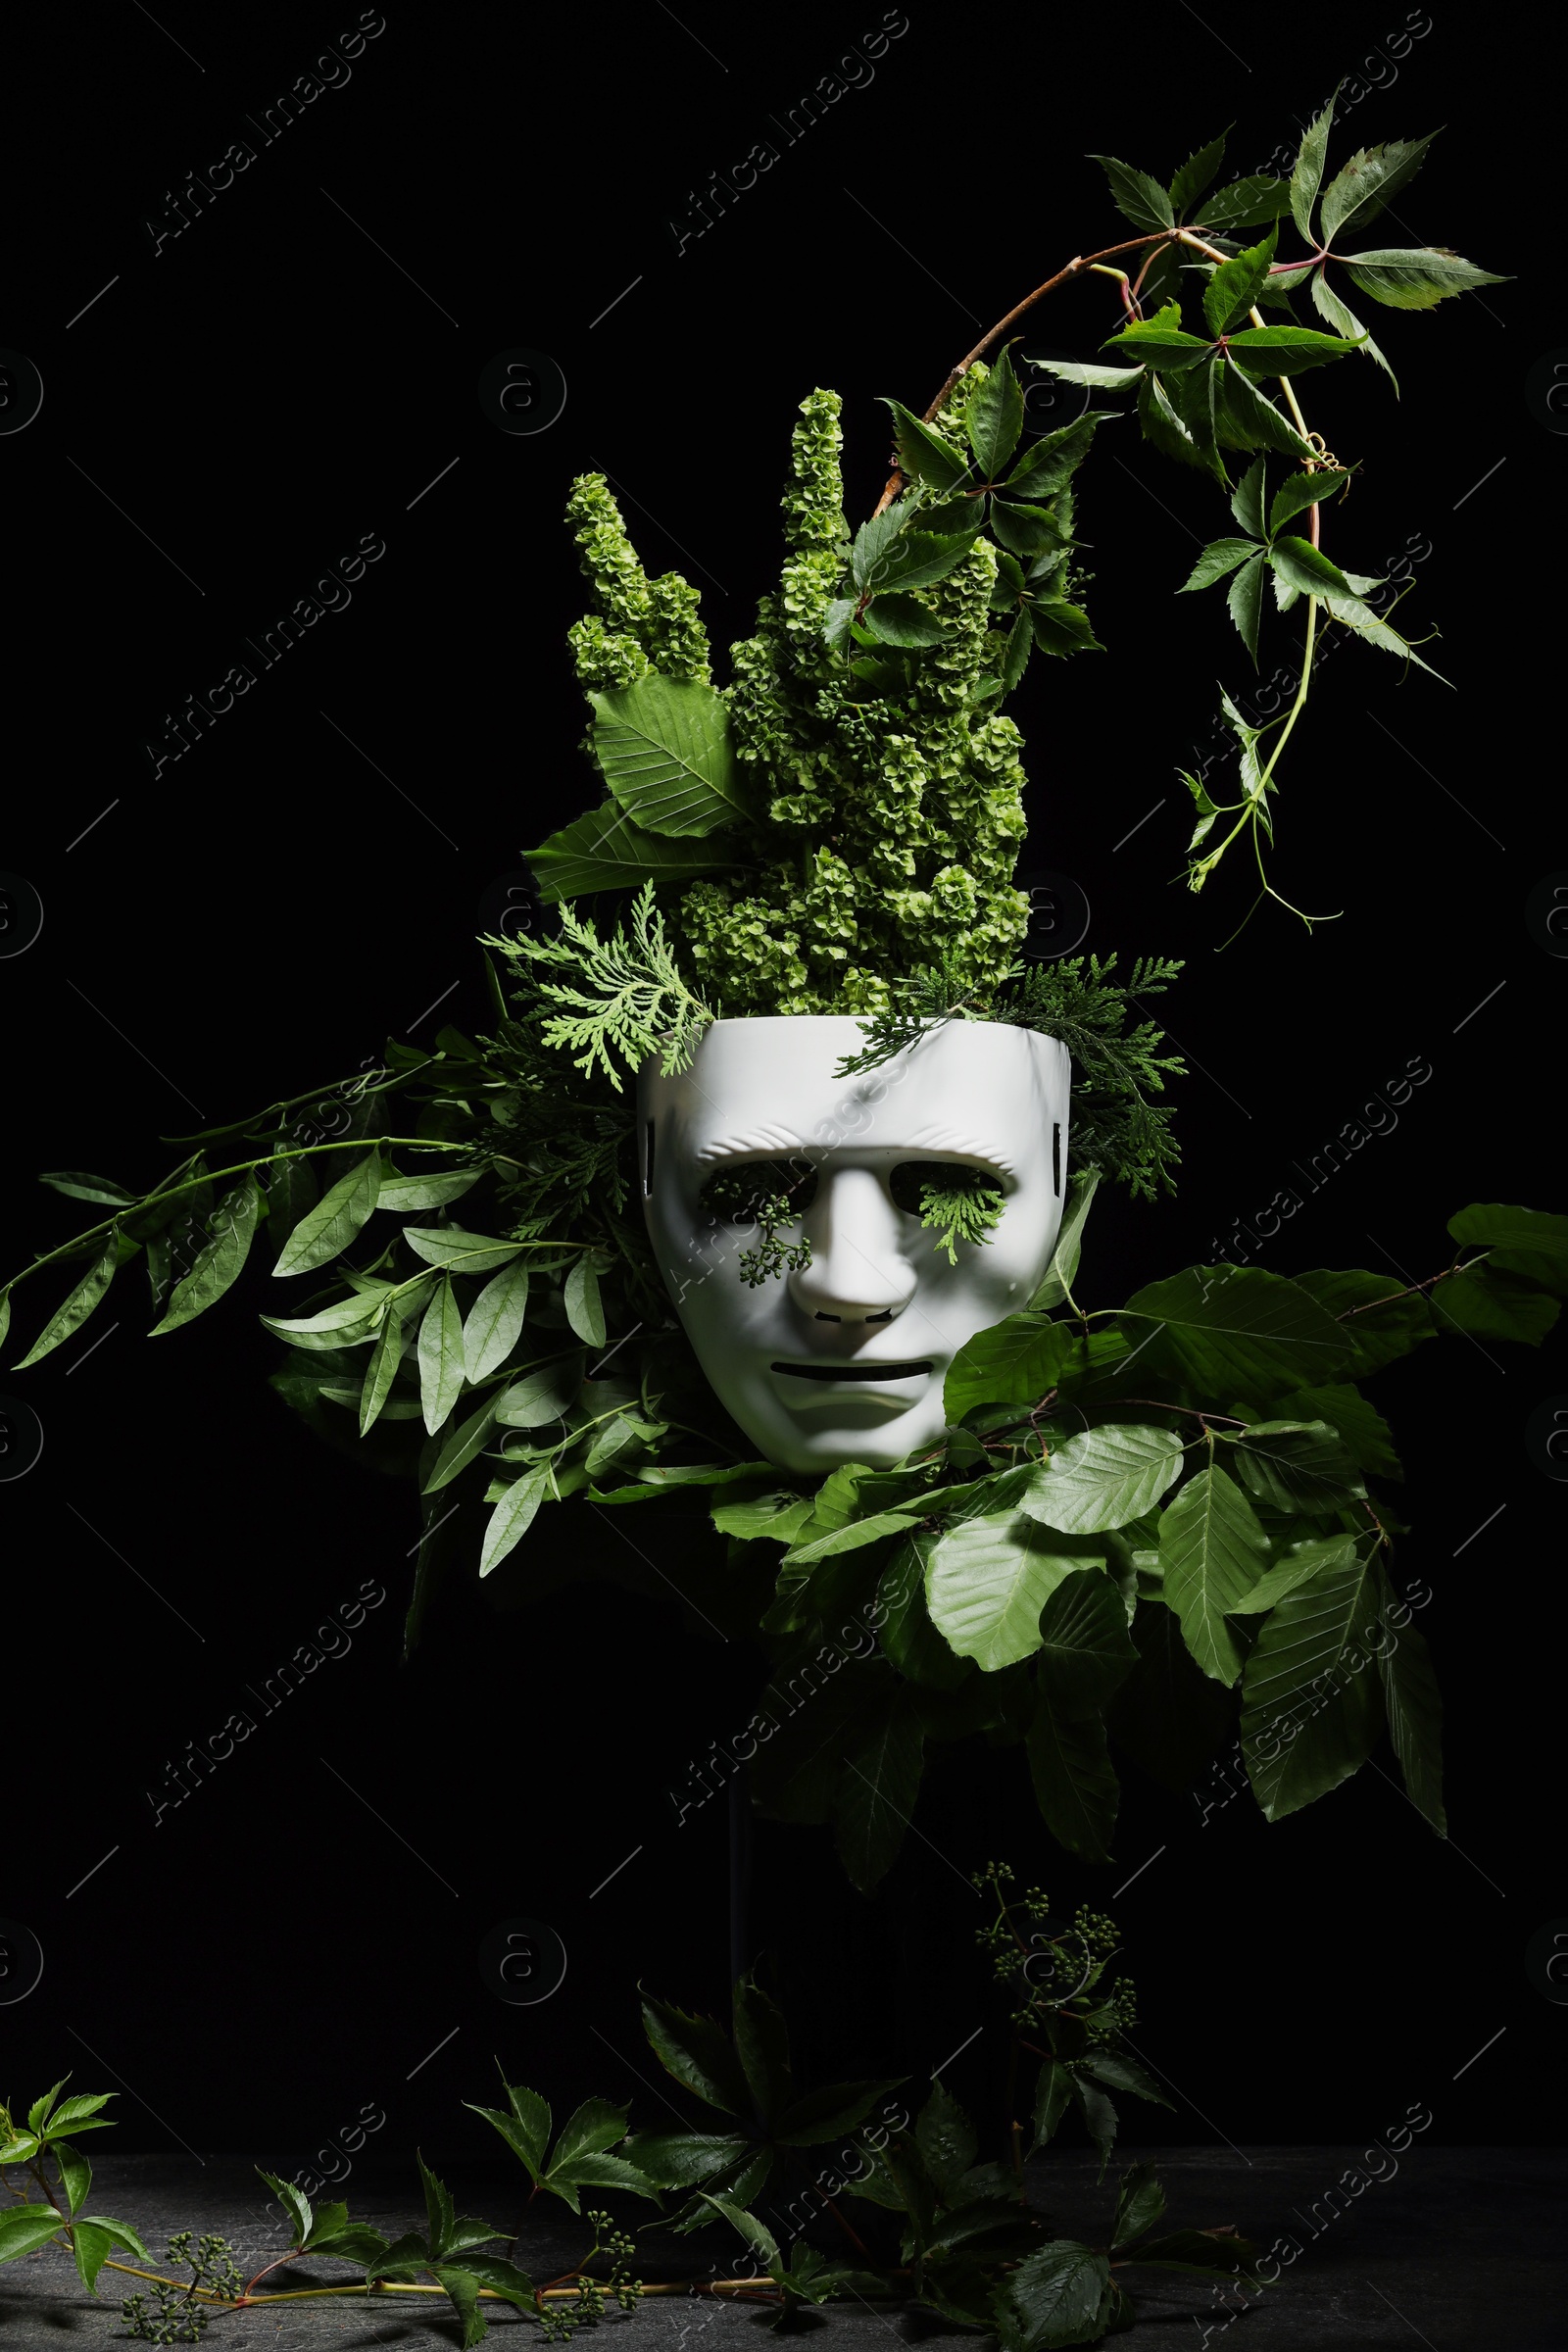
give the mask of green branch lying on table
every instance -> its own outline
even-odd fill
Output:
[[[445,2294],[462,2322],[465,2348],[487,2334],[482,2303],[504,2301],[557,2339],[647,2295],[706,2293],[757,2301],[785,2326],[805,2308],[841,2298],[917,2305],[955,2325],[996,2333],[1004,2352],[1091,2343],[1132,2323],[1131,2273],[1150,2268],[1256,2286],[1255,2249],[1228,2228],[1156,2233],[1166,2199],[1149,2164],[1123,2171],[1102,2245],[1059,2237],[1025,2198],[1024,2164],[1076,2113],[1106,2169],[1119,2128],[1111,2090],[1171,2104],[1125,2039],[1137,2016],[1132,1983],[1106,1977],[1120,1940],[1113,1921],[1085,1907],[1061,1922],[1037,1886],[1013,1897],[1009,1868],[992,1863],[973,1882],[990,1914],[977,1932],[1012,2038],[1002,2156],[981,2163],[977,2126],[938,2078],[917,2112],[903,2095],[907,2078],[860,2080],[806,2090],[795,2080],[785,2018],[752,1974],[735,1984],[731,2029],[645,1995],[643,2025],[654,2055],[701,2112],[688,2127],[628,2132],[628,2108],[591,2096],[560,2128],[538,2092],[503,2081],[504,2107],[473,2105],[521,2162],[532,2197],[554,2195],[592,2226],[593,2243],[571,2271],[538,2282],[496,2247],[509,2233],[457,2213],[449,2189],[418,2157],[427,2226],[391,2239],[336,2202],[316,2207],[298,2185],[263,2172],[290,2227],[290,2245],[244,2282],[221,2236],[172,2236],[164,2273],[132,2226],[87,2210],[93,2169],[74,2141],[108,2125],[106,2093],[60,2097],[62,2082],[18,2120],[0,2106],[0,2177],[16,2202],[0,2214],[0,2263],[51,2244],[70,2248],[89,2293],[107,2269],[147,2282],[122,2304],[130,2338],[159,2345],[197,2342],[214,2315],[318,2297]],[[590,2190],[618,2190],[662,2209],[648,2228],[686,2233],[723,2227],[741,2248],[687,2278],[646,2284],[631,2274],[636,2240],[582,2197]],[[260,2289],[261,2280],[295,2264],[351,2264],[357,2278]],[[1026,2124],[1012,2114],[1032,2075]],[[849,2221],[840,2199],[871,2208]]]

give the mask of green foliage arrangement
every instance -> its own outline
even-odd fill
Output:
[[[78,1331],[128,1261],[144,1259],[161,1335],[199,1315],[232,1285],[265,1225],[282,1282],[304,1286],[303,1311],[263,1316],[290,1356],[272,1386],[324,1436],[417,1481],[424,1528],[407,1629],[416,1639],[440,1566],[466,1553],[483,1579],[512,1559],[546,1505],[660,1513],[710,1497],[714,1545],[681,1571],[770,1655],[769,1732],[750,1767],[758,1801],[782,1820],[831,1822],[851,1880],[871,1888],[898,1855],[929,1754],[970,1737],[1018,1750],[1053,1837],[1086,1860],[1109,1856],[1119,1794],[1109,1740],[1179,1789],[1229,1744],[1267,1818],[1287,1816],[1353,1774],[1388,1730],[1413,1802],[1441,1834],[1439,1702],[1424,1642],[1396,1577],[1397,1450],[1361,1383],[1442,1333],[1540,1345],[1568,1294],[1568,1218],[1505,1204],[1472,1204],[1450,1219],[1448,1260],[1415,1285],[1357,1269],[1286,1276],[1231,1264],[1188,1268],[1113,1306],[1081,1302],[1080,1259],[1098,1175],[1074,1178],[1052,1267],[1032,1303],[970,1341],[949,1368],[943,1444],[893,1471],[847,1464],[815,1483],[756,1460],[701,1376],[635,1217],[631,1156],[602,1072],[568,1098],[554,1092],[560,1057],[511,1021],[483,1048],[448,1031],[434,1056],[389,1047],[386,1064],[306,1103],[303,1132],[341,1120],[350,1131],[306,1144],[294,1102],[214,1135],[148,1194],[70,1171],[45,1181],[109,1212],[16,1278],[74,1259],[87,1270],[20,1361],[30,1365]],[[787,1165],[752,1195],[754,1251],[786,1250]],[[248,1155],[210,1168],[206,1150],[239,1133]],[[346,1167],[318,1197],[311,1166]]]
[[[752,1768],[759,1798],[782,1819],[831,1822],[855,1884],[874,1886],[898,1851],[929,1750],[967,1737],[1019,1750],[1052,1834],[1086,1859],[1108,1855],[1119,1794],[1106,1735],[1179,1788],[1229,1740],[1267,1817],[1289,1814],[1356,1771],[1387,1726],[1415,1805],[1442,1831],[1436,1694],[1424,1644],[1393,1575],[1398,1456],[1360,1381],[1442,1330],[1539,1344],[1568,1281],[1568,1220],[1503,1204],[1466,1207],[1449,1224],[1453,1257],[1414,1286],[1366,1273],[1191,1267],[1116,1305],[1081,1307],[1074,1294],[1086,1216],[1102,1176],[1152,1196],[1175,1161],[1162,1083],[1181,1067],[1144,1008],[1179,969],[1170,959],[1023,961],[1021,737],[1000,708],[1032,660],[1095,649],[1076,566],[1075,475],[1115,413],[1099,409],[1024,446],[1024,398],[1004,336],[1046,293],[1092,270],[1122,286],[1117,365],[1052,363],[1055,375],[1132,403],[1149,443],[1229,490],[1240,533],[1207,547],[1188,586],[1229,577],[1231,615],[1254,655],[1266,578],[1283,612],[1305,608],[1300,686],[1270,746],[1226,704],[1242,745],[1241,799],[1221,808],[1199,786],[1193,887],[1245,833],[1262,865],[1278,768],[1330,625],[1405,657],[1409,650],[1321,549],[1321,513],[1352,478],[1305,426],[1293,376],[1371,346],[1332,273],[1386,307],[1419,310],[1491,278],[1444,250],[1340,252],[1417,171],[1430,139],[1361,150],[1324,184],[1332,104],[1309,128],[1289,182],[1256,176],[1214,187],[1225,141],[1204,146],[1166,183],[1103,158],[1113,198],[1137,232],[1038,286],[953,370],[922,417],[890,402],[900,462],[873,515],[853,531],[843,515],[838,397],[810,393],[794,434],[782,580],[716,688],[695,591],[676,575],[648,578],[602,476],[582,477],[568,507],[596,610],[570,632],[606,800],[531,854],[559,931],[489,943],[496,1028],[479,1044],[444,1029],[429,1055],[389,1044],[383,1064],[201,1136],[150,1191],[69,1170],[43,1181],[106,1213],[0,1290],[0,1340],[18,1282],[71,1264],[80,1277],[19,1361],[29,1366],[71,1338],[139,1256],[162,1336],[202,1314],[235,1283],[262,1227],[300,1311],[263,1317],[289,1352],[272,1386],[323,1435],[417,1481],[424,1522],[407,1637],[416,1640],[441,1560],[465,1549],[482,1578],[514,1560],[541,1509],[578,1498],[609,1514],[710,1500],[725,1604],[769,1651],[781,1717]],[[1063,1039],[1074,1064],[1073,1178],[1054,1264],[1030,1305],[969,1343],[950,1369],[943,1444],[890,1472],[847,1464],[813,1489],[757,1461],[700,1376],[643,1235],[628,1075],[651,1054],[675,1070],[717,1014],[856,1014],[867,1070],[947,1020],[1010,1020]],[[710,1190],[710,1213],[736,1236],[735,1279],[764,1282],[806,1262],[799,1214],[813,1169],[796,1162],[752,1166]],[[998,1204],[984,1179],[912,1164],[905,1207],[949,1254],[985,1244]],[[858,1613],[876,1645],[827,1674],[837,1628]],[[1293,322],[1290,294],[1305,282],[1332,334]],[[1308,251],[1279,260],[1276,227],[1288,212]],[[632,892],[612,923],[572,902]]]
[[[1113,1921],[1086,1910],[1060,1921],[1038,1886],[1013,1899],[1009,1868],[992,1863],[974,1881],[993,1912],[977,1934],[1012,2017],[1010,2109],[1022,2062],[1040,2060],[1030,2127],[1009,2120],[1002,2159],[980,2162],[977,2125],[937,2077],[917,2116],[900,2096],[904,2077],[802,2088],[794,2077],[787,2021],[752,1973],[736,1982],[729,2034],[713,2020],[645,1995],[642,2024],[651,2049],[675,2084],[706,2111],[698,2129],[629,2131],[628,2107],[589,2096],[556,2132],[551,2107],[534,2089],[502,2081],[504,2108],[468,2102],[518,2159],[533,2198],[554,2196],[592,2228],[592,2245],[566,2274],[540,2284],[519,2267],[520,2234],[507,2254],[489,2251],[511,2234],[458,2213],[447,2185],[417,2158],[427,2227],[390,2239],[339,2201],[316,2207],[300,2185],[257,2168],[286,2221],[289,2244],[244,2282],[221,2236],[172,2236],[163,2272],[133,2227],[85,2213],[92,2168],[68,2135],[110,2127],[107,2093],[60,2100],[61,2082],[29,2109],[24,2129],[0,2105],[0,2177],[14,2201],[0,2216],[0,2264],[51,2244],[70,2249],[89,2294],[107,2270],[145,2282],[121,2305],[129,2339],[163,2345],[199,2342],[214,2318],[310,2299],[445,2297],[468,2349],[488,2335],[485,2305],[506,2304],[555,2341],[652,2295],[716,2295],[760,2305],[776,2328],[836,2298],[923,2311],[951,2324],[995,2332],[1004,2352],[1093,2343],[1134,2322],[1130,2289],[1141,2269],[1257,2286],[1256,2249],[1228,2228],[1158,2233],[1166,2199],[1152,2165],[1135,2163],[1122,2174],[1102,2246],[1057,2236],[1026,2196],[1025,2164],[1077,2109],[1106,2170],[1118,2127],[1108,2088],[1170,2105],[1124,2040],[1136,2017],[1131,1984],[1104,1977],[1119,1938]],[[646,2282],[633,2275],[637,2238],[582,2196],[597,2188],[657,2207],[645,2230],[687,2234],[722,2227],[735,2252],[733,2273]],[[262,2280],[299,2264],[291,2282],[263,2290]],[[320,2277],[323,2263],[357,2272],[349,2280]],[[871,2209],[850,2223],[840,2200]]]

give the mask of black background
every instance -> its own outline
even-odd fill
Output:
[[[1534,17],[1365,10],[1297,12],[910,11],[873,72],[788,147],[776,119],[881,21],[873,5],[742,19],[706,1],[551,13],[390,5],[351,76],[268,146],[247,124],[357,12],[160,10],[73,9],[14,32],[4,171],[16,240],[2,335],[43,372],[42,414],[4,441],[12,620],[9,866],[43,896],[43,935],[0,973],[8,1051],[7,1257],[86,1221],[32,1182],[37,1167],[90,1167],[141,1185],[169,1164],[157,1141],[354,1070],[394,1035],[485,1027],[478,906],[530,843],[595,798],[563,633],[581,606],[561,506],[575,471],[610,470],[650,568],[686,568],[719,644],[742,633],[779,560],[775,505],[794,404],[818,382],[845,393],[852,511],[867,512],[886,468],[885,392],[922,408],[952,361],[1035,281],[1122,231],[1088,149],[1164,173],[1232,118],[1235,168],[1261,169],[1346,74],[1371,77],[1334,150],[1451,123],[1388,237],[1448,244],[1518,279],[1423,316],[1374,315],[1404,398],[1358,362],[1311,377],[1310,416],[1364,472],[1325,543],[1361,570],[1428,542],[1404,614],[1453,690],[1358,647],[1328,663],[1281,793],[1280,885],[1302,906],[1344,913],[1313,935],[1270,907],[1223,954],[1249,894],[1229,867],[1196,900],[1177,885],[1190,809],[1176,775],[1247,664],[1213,599],[1173,599],[1199,541],[1230,526],[1213,489],[1107,433],[1083,481],[1100,657],[1036,666],[1017,702],[1033,785],[1027,864],[1077,877],[1094,907],[1089,947],[1188,958],[1170,1020],[1189,1055],[1176,1202],[1096,1208],[1085,1280],[1100,1300],[1215,1250],[1284,1186],[1305,1199],[1259,1262],[1436,1269],[1463,1200],[1558,1201],[1560,964],[1526,935],[1527,893],[1568,858],[1548,805],[1547,732],[1558,703],[1551,519],[1567,452],[1525,404],[1550,285],[1521,245],[1533,153],[1553,80]],[[206,1322],[149,1346],[135,1272],[77,1343],[7,1385],[43,1418],[41,1462],[0,1496],[7,1541],[5,1912],[42,1938],[43,1982],[0,2018],[6,2086],[121,2083],[122,2144],[306,2150],[375,2101],[400,2144],[472,2145],[492,2057],[560,2097],[597,2087],[657,2119],[634,1986],[718,2006],[728,1954],[725,1805],[674,1818],[689,1762],[744,1726],[759,1665],[658,1604],[588,1580],[524,1614],[453,1590],[411,1670],[397,1664],[414,1499],[320,1447],[270,1394],[260,1270]],[[922,2075],[989,2018],[958,1874],[999,1853],[1064,1901],[1115,1901],[1144,2001],[1138,2038],[1181,2095],[1142,2135],[1273,2141],[1369,2136],[1420,2099],[1448,2140],[1547,2137],[1565,2021],[1526,1981],[1525,1942],[1567,1906],[1558,1824],[1562,1493],[1525,1454],[1530,1410],[1568,1384],[1562,1354],[1446,1341],[1379,1380],[1410,1471],[1401,1573],[1434,1589],[1423,1619],[1446,1691],[1452,1839],[1436,1840],[1382,1767],[1273,1830],[1245,1799],[1202,1815],[1129,1770],[1113,1867],[1064,1863],[1019,1797],[1014,1758],[961,1758],[930,1787],[908,1850],[873,1903],[852,1895],[818,1833],[760,1828],[751,1937],[773,1948],[816,2064]],[[340,1655],[158,1828],[144,1791],[368,1578],[387,1594]],[[387,551],[286,661],[157,776],[144,746],[368,532]],[[552,2001],[505,2009],[479,1982],[479,1937],[516,1914],[555,1926],[570,1964]],[[479,410],[480,368],[514,345],[551,354],[569,389],[551,430],[507,437]],[[1413,1057],[1432,1067],[1390,1132],[1309,1195],[1296,1169]],[[1040,310],[1025,348],[1089,353],[1115,322],[1109,287],[1091,279]],[[258,159],[156,255],[143,220],[240,136]],[[768,137],[774,169],[677,253],[692,194]],[[590,1566],[594,1538],[562,1514],[533,1539]],[[995,2020],[952,2078],[981,2091]],[[1295,635],[1273,622],[1262,665],[1294,660]]]

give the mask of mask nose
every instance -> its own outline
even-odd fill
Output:
[[[804,1223],[812,1250],[810,1266],[788,1277],[791,1298],[807,1316],[848,1323],[892,1319],[908,1303],[916,1289],[913,1274],[899,1247],[900,1221],[877,1174],[869,1168],[850,1167],[820,1174],[815,1198]]]

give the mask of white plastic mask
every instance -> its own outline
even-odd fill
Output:
[[[709,1380],[730,1414],[768,1459],[790,1470],[820,1473],[851,1459],[883,1468],[942,1438],[944,1378],[956,1353],[978,1331],[1024,1306],[1048,1271],[1061,1217],[1068,1126],[1069,1057],[1061,1043],[1013,1025],[952,1021],[871,1075],[835,1079],[838,1062],[864,1051],[864,1034],[851,1015],[720,1019],[706,1031],[687,1071],[666,1078],[651,1060],[638,1077],[639,1124],[647,1227],[674,1304]],[[793,1158],[810,1164],[798,1222],[779,1230],[785,1246],[810,1243],[810,1264],[749,1287],[739,1260],[758,1241],[755,1225],[722,1223],[700,1200],[704,1186],[722,1165]],[[897,1203],[909,1188],[895,1172],[913,1160],[954,1162],[997,1177],[1004,1203],[987,1242],[958,1241],[953,1265],[917,1213]]]

